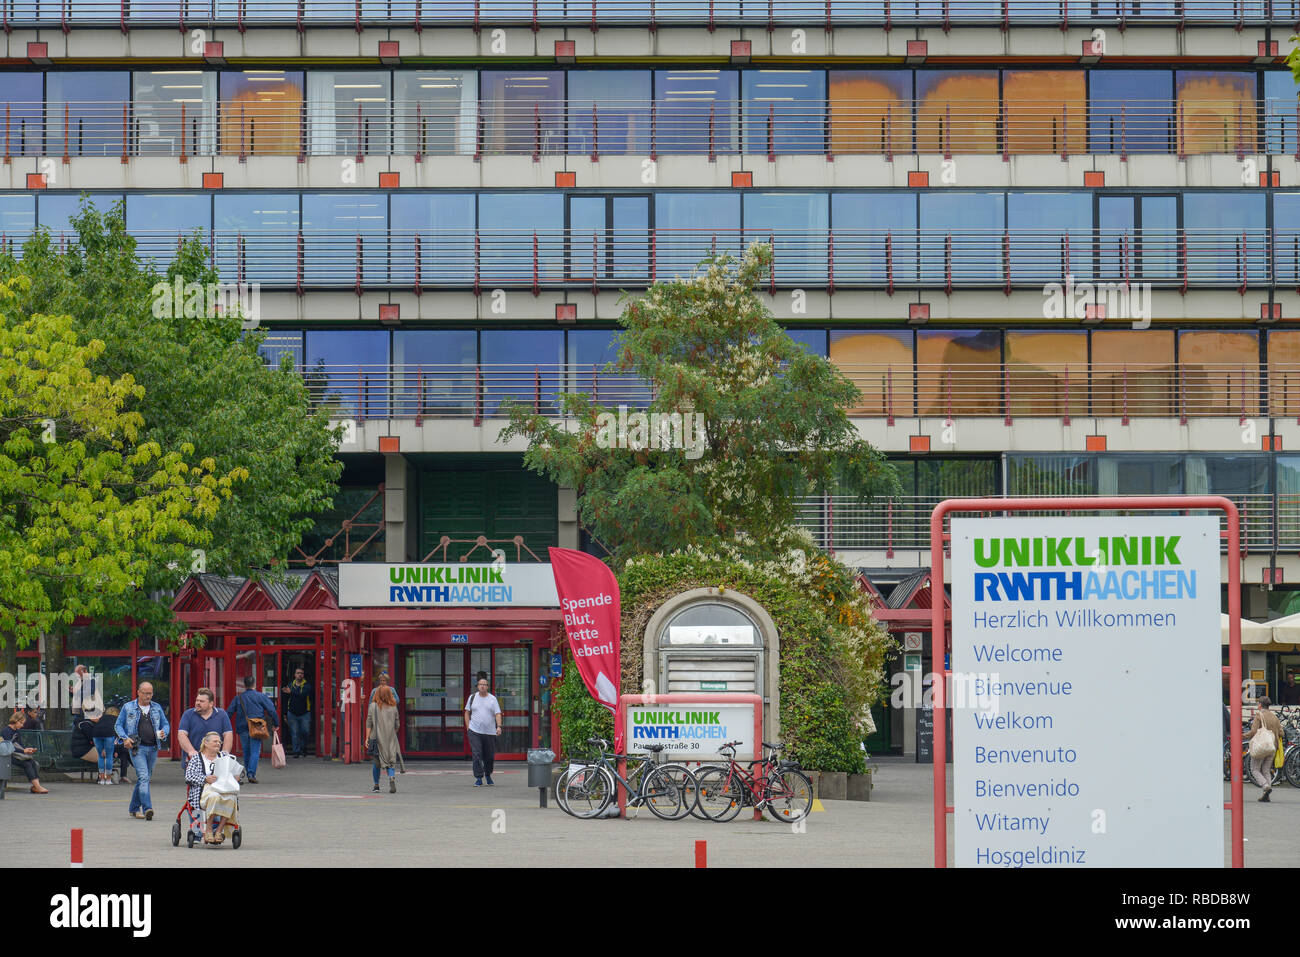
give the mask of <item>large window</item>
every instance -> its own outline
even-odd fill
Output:
[[[405,193],[392,206],[390,276],[395,283],[414,286],[418,262],[420,285],[472,283],[474,276],[474,239],[476,198],[473,193]]]
[[[1174,140],[1173,75],[1169,70],[1091,70],[1089,80],[1089,148],[1092,152],[1120,154],[1139,153],[1168,153]]]
[[[1269,407],[1273,416],[1300,416],[1300,331],[1273,331],[1268,334],[1267,347],[1269,386]]]
[[[213,228],[216,263],[223,280],[230,282],[240,279],[250,282],[293,284],[297,277],[297,257],[296,238],[299,228],[299,195],[295,193],[252,193],[244,194],[217,192],[213,198]]]
[[[35,195],[10,194],[0,196],[0,243],[18,253],[23,243],[33,231],[36,224]]]
[[[1300,192],[1274,194],[1274,265],[1276,282],[1300,285]]]
[[[140,155],[211,155],[215,149],[217,110],[217,75],[212,71],[177,70],[173,71],[138,71],[133,74],[134,102],[131,129],[133,152]]]
[[[648,154],[650,150],[651,76],[650,71],[618,70],[591,70],[568,72],[569,152],[575,154]]]
[[[825,71],[793,70],[754,70],[744,72],[743,77],[745,152],[790,154],[807,153],[820,154],[826,151],[825,124],[826,76]]]
[[[910,193],[837,193],[832,194],[832,217],[835,245],[831,259],[836,283],[883,285],[916,282],[918,274],[917,195]]]
[[[0,97],[5,103],[3,135],[10,155],[38,155],[44,152],[43,141],[45,101],[43,86],[43,75],[39,73],[0,73]]]
[[[1005,336],[1009,414],[1013,416],[1030,415],[1079,416],[1088,414],[1088,334],[1084,331],[1008,331]]]
[[[1255,78],[1253,74],[1237,72],[1176,71],[1176,87],[1179,152],[1183,154],[1211,153],[1256,152]]]
[[[745,243],[772,242],[774,251],[771,278],[776,283],[824,283],[827,277],[828,201],[826,194],[748,193],[744,197]]]
[[[740,196],[735,193],[659,193],[654,196],[657,237],[656,278],[667,280],[675,276],[689,276],[701,260],[712,253],[739,252]]]
[[[958,331],[932,330],[924,329],[917,332],[917,373],[919,414],[923,416],[991,416],[1002,413],[1001,352],[1001,334],[998,330]]]
[[[831,149],[833,153],[874,153],[890,155],[912,150],[912,96],[913,74],[911,70],[883,70],[879,71],[831,71],[829,75],[829,98]]]
[[[307,75],[309,152],[316,155],[351,154],[360,155],[389,153],[389,117],[391,76],[388,71],[354,72],[310,71]]]
[[[915,414],[913,395],[913,335],[912,331],[874,330],[831,330],[829,334],[829,360],[858,387],[860,398],[852,413],[861,415],[910,417]]]
[[[307,331],[306,336],[306,359],[304,377],[314,400],[335,418],[388,418],[389,333],[385,331],[355,330]]]
[[[649,390],[642,381],[633,374],[606,370],[606,366],[617,361],[618,351],[615,344],[620,334],[619,330],[572,330],[567,333],[567,361],[570,372],[570,390],[588,395],[597,403],[610,408],[623,404],[633,408],[644,408],[650,400]]]
[[[1092,335],[1091,397],[1093,414],[1100,416],[1148,416],[1167,417],[1179,414],[1175,395],[1174,332],[1160,330],[1096,330]]]
[[[655,91],[657,114],[655,135],[657,151],[663,153],[690,154],[734,153],[739,147],[738,117],[737,112],[739,83],[736,71],[710,70],[656,70],[655,75]]]
[[[997,152],[997,136],[1000,106],[997,70],[936,70],[918,72],[916,80],[916,98],[917,150],[930,153]]]
[[[556,410],[555,396],[561,387],[559,367],[564,357],[564,336],[561,330],[485,330],[479,335],[483,367],[485,415],[499,416],[502,403],[508,398],[544,414],[554,414]]]
[[[1300,107],[1295,80],[1290,72],[1285,70],[1266,71],[1264,88],[1265,106],[1264,124],[1265,134],[1265,151],[1275,154],[1281,153],[1294,155],[1300,148],[1297,144],[1297,123],[1300,119]]]
[[[1190,192],[1183,195],[1184,220],[1187,236],[1189,274],[1196,279],[1237,284],[1246,281],[1257,284],[1267,281],[1266,234],[1266,196],[1260,192],[1217,191],[1213,192]]]
[[[394,369],[395,411],[397,415],[435,417],[472,415],[476,408],[477,332],[466,330],[394,330],[392,344]]]
[[[467,155],[475,152],[477,113],[477,74],[469,71],[417,71],[403,70],[394,72],[395,151],[400,154]]]
[[[179,240],[194,236],[197,231],[205,241],[210,230],[212,197],[208,194],[195,193],[191,194],[131,194],[126,197],[126,228],[137,240],[137,254],[144,259],[154,259],[161,270],[174,258]]]
[[[1180,331],[1178,341],[1178,352],[1180,371],[1180,387],[1184,393],[1183,401],[1188,413],[1194,415],[1259,415],[1260,395],[1259,381],[1260,359],[1258,334],[1250,331],[1197,331]]]
[[[387,281],[388,252],[387,247],[387,198],[385,194],[343,192],[304,195],[302,199],[302,220],[305,245],[305,279],[309,284],[352,286],[357,283],[372,284]]]
[[[1012,282],[1065,282],[1068,274],[1082,279],[1091,276],[1092,195],[1088,193],[1012,193],[1007,196],[1008,227],[1010,231]]]
[[[229,155],[294,155],[303,151],[304,75],[301,71],[257,70],[251,71],[222,73],[220,81],[221,151]]]
[[[37,211],[37,225],[48,229],[54,242],[57,243],[75,237],[75,230],[71,223],[71,218],[81,212],[83,201],[92,205],[101,215],[109,212],[114,205],[124,199],[121,193],[95,193],[84,194],[58,193],[43,193],[39,196]]]
[[[564,247],[563,237],[564,197],[557,193],[485,193],[478,196],[481,274],[483,281],[519,284],[559,280],[563,275]]]
[[[495,154],[566,153],[565,131],[564,74],[559,71],[483,71],[480,75],[485,144],[484,151]]]
[[[1004,228],[1004,193],[943,192],[920,193],[921,264],[922,282],[942,284],[948,281],[963,283],[998,284],[1005,279],[1002,258],[1002,243]]]
[[[130,99],[130,74],[126,72],[89,71],[85,72],[50,72],[46,79],[47,152],[53,155],[65,154],[73,156],[119,156],[124,150],[124,135],[127,131],[127,105]]]
[[[1009,70],[1003,73],[1003,89],[1006,149],[1008,153],[1064,154],[1079,154],[1087,151],[1085,73],[1081,70],[1062,71],[1044,70],[1023,71]]]

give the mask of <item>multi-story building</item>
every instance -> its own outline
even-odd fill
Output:
[[[83,190],[100,204],[120,198],[143,253],[166,261],[180,236],[201,230],[226,281],[257,285],[269,361],[287,353],[347,429],[343,494],[300,558],[327,568],[336,561],[448,561],[502,547],[511,561],[544,558],[546,545],[582,546],[571,495],[521,468],[521,447],[498,444],[500,402],[510,395],[547,410],[565,389],[636,403],[637,385],[605,373],[622,292],[686,272],[705,253],[770,239],[776,252],[765,296],[794,337],[844,370],[862,391],[854,414],[863,436],[898,460],[904,497],[860,508],[848,492],[806,502],[807,525],[887,596],[905,606],[925,584],[929,507],[949,495],[1211,492],[1233,497],[1245,517],[1243,561],[1247,615],[1290,612],[1300,568],[1300,278],[1300,104],[1282,57],[1300,18],[1300,0],[637,0],[216,0],[0,0],[7,52],[0,231],[13,240],[42,225],[59,234]],[[337,588],[329,569],[295,594],[195,579],[180,602],[220,635],[195,680],[228,681],[232,671],[257,670],[275,685],[293,634],[328,695],[348,652],[372,654],[397,672],[412,753],[460,753],[456,696],[480,667],[514,688],[515,751],[537,738],[550,616],[326,620]],[[1252,656],[1248,667],[1278,676],[1296,658]]]

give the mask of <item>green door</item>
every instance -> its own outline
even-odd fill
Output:
[[[421,534],[420,555],[427,555],[435,549],[444,535],[457,542],[448,550],[448,561],[455,561],[472,547],[468,542],[480,535],[499,542],[521,535],[529,549],[544,562],[547,547],[558,544],[558,508],[556,487],[548,480],[521,468],[497,470],[426,471],[421,474],[420,491]],[[509,562],[517,560],[513,546],[501,545]],[[491,557],[481,550],[474,556],[476,560],[491,561]],[[526,552],[520,557],[524,561],[532,560]]]

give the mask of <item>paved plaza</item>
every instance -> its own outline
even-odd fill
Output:
[[[169,830],[185,796],[180,763],[160,762],[153,788],[155,819],[149,823],[127,817],[130,786],[100,787],[90,783],[50,780],[51,794],[38,797],[12,786],[0,808],[7,865],[67,867],[70,828],[84,829],[86,867],[297,866],[693,866],[696,840],[707,839],[708,866],[928,866],[931,861],[931,768],[905,759],[879,758],[871,802],[827,801],[809,817],[803,833],[766,818],[756,823],[746,814],[725,825],[695,820],[663,822],[644,811],[634,820],[582,821],[567,816],[554,805],[539,810],[536,790],[526,787],[526,767],[512,763],[498,767],[496,788],[474,788],[468,764],[411,762],[407,774],[398,776],[398,794],[371,793],[370,765],[347,765],[307,758],[276,771],[264,762],[256,785],[244,786],[240,814],[246,833],[242,848],[171,847]],[[1300,792],[1284,785],[1274,790],[1271,804],[1257,804],[1258,789],[1245,788],[1246,866],[1293,866],[1300,851]]]

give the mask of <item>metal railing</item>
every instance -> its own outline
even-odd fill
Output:
[[[1061,97],[1039,100],[985,98],[901,100],[829,99],[784,102],[667,97],[654,100],[482,100],[462,105],[459,90],[451,100],[388,100],[378,103],[286,103],[242,100],[196,102],[7,102],[3,112],[4,156],[96,156],[126,159],[135,156],[236,156],[297,155],[410,156],[587,155],[596,160],[608,155],[825,155],[893,155],[915,153],[1011,155],[1156,154],[1300,154],[1296,133],[1300,120],[1300,103],[1244,97],[1128,101]]]
[[[819,547],[843,550],[882,550],[891,558],[895,550],[910,549],[928,550],[930,546],[930,517],[933,510],[943,499],[957,496],[907,496],[864,504],[849,496],[808,496],[800,504],[799,524],[808,529]],[[1241,518],[1241,544],[1246,555],[1252,552],[1293,551],[1300,548],[1300,495],[1263,493],[1224,494],[1238,506]],[[983,497],[1005,497],[989,491]],[[1117,514],[1133,515],[1146,513],[1134,511]],[[1077,494],[1100,494],[1093,491],[1082,491]]]
[[[740,229],[397,229],[215,230],[203,235],[222,281],[283,289],[409,289],[416,293],[437,288],[560,288],[618,291],[690,275],[706,255],[740,251],[753,242],[772,243],[774,255],[764,283],[767,290],[795,287],[902,289],[1037,289],[1044,297],[1044,318],[1142,319],[1153,290],[1185,291],[1190,288],[1257,289],[1300,284],[1300,223],[1283,228],[1149,229],[1138,231],[1087,228],[1040,229],[842,228],[814,230],[772,229],[757,225]],[[169,231],[132,230],[140,257],[168,264],[183,236]],[[17,250],[29,234],[0,233],[0,243]],[[51,238],[61,245],[71,238],[61,233]],[[1090,313],[1083,296],[1099,310]]]
[[[205,0],[0,0],[0,15],[4,28],[58,27],[66,32],[78,27],[114,27],[124,32],[144,26],[185,30],[190,25],[233,26],[242,32],[251,27],[349,26],[359,32],[368,27],[412,27],[418,32],[426,28],[496,24],[531,26],[626,26],[655,28],[660,25],[697,24],[712,28],[729,25],[819,24],[827,26],[930,26],[1043,24],[1067,28],[1071,25],[1173,25],[1222,24],[1236,27],[1300,23],[1298,0],[1131,0],[891,0],[785,0]]]
[[[1295,416],[1300,424],[1300,364],[1217,363],[1113,364],[1079,362],[1046,365],[992,364],[937,365],[917,364],[837,364],[861,395],[849,414],[863,418],[1001,418],[1009,423],[1019,418],[1113,417],[1120,418],[1238,418]],[[498,417],[503,403],[510,398],[537,413],[557,416],[562,393],[584,393],[605,407],[645,408],[652,395],[647,385],[632,374],[605,372],[601,366],[574,363],[496,364],[409,364],[317,365],[301,370],[313,401],[337,418],[484,419]]]

